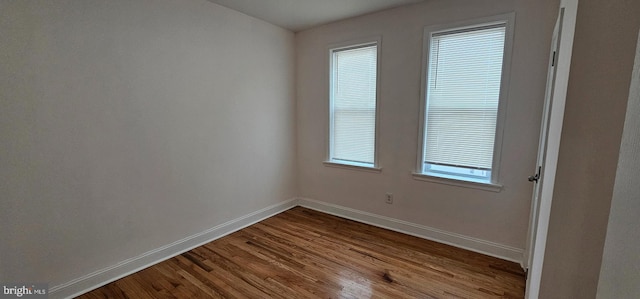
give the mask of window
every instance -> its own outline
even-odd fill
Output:
[[[423,93],[424,107],[422,111],[422,147],[419,159],[419,174],[449,179],[489,184],[495,184],[499,155],[499,145],[501,138],[502,107],[505,100],[504,92],[506,84],[505,65],[509,65],[505,53],[511,53],[508,46],[511,21],[506,19],[476,25],[438,30],[425,30],[425,62],[423,68]]]
[[[377,69],[378,43],[374,42],[346,47],[335,48],[330,51],[330,129],[329,162],[346,165],[376,168],[376,162]]]

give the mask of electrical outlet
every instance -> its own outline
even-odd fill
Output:
[[[386,193],[386,203],[388,204],[392,204],[393,202],[393,194],[391,193]]]

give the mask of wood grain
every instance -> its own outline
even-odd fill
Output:
[[[78,298],[374,298],[524,298],[525,274],[517,264],[457,248],[383,229],[333,216],[301,207],[297,207],[251,226],[87,293]]]

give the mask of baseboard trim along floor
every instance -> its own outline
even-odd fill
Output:
[[[297,206],[297,199],[291,199],[262,209],[227,222],[164,246],[144,253],[138,256],[125,260],[113,265],[88,274],[63,284],[51,287],[49,293],[49,298],[71,298],[87,292],[158,263],[183,253],[244,228]]]
[[[356,221],[418,237],[445,244],[514,262],[521,264],[523,256],[523,249],[508,246],[459,234],[388,217],[383,216],[349,208],[341,206],[305,198],[299,198],[297,204],[300,206]]]
[[[333,215],[387,229],[457,247],[521,264],[524,250],[421,225],[328,203],[306,198],[294,198],[259,210],[156,249],[88,274],[63,284],[53,286],[49,291],[50,298],[68,298],[76,296],[97,288],[143,269],[235,232],[253,224],[292,208],[296,206],[300,206]]]

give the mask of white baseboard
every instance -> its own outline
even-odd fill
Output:
[[[49,298],[69,298],[77,296],[126,276],[207,243],[251,225],[272,216],[287,210],[297,205],[297,199],[290,199],[290,200],[279,203],[235,219],[164,246],[144,253],[138,256],[125,260],[106,268],[94,272],[60,285],[53,286],[49,290]]]
[[[341,217],[445,244],[465,249],[506,260],[521,263],[523,258],[523,250],[521,249],[441,230],[392,218],[305,198],[298,198],[285,201],[235,219],[172,243],[83,276],[63,284],[54,286],[49,289],[49,298],[70,298],[87,292],[158,263],[227,235],[296,206],[300,206]]]
[[[298,205],[304,207],[326,213],[379,227],[426,239],[464,249],[510,261],[521,263],[523,258],[523,249],[517,248],[496,243],[442,230],[392,218],[353,209],[341,206],[323,202],[305,198],[298,198]]]

